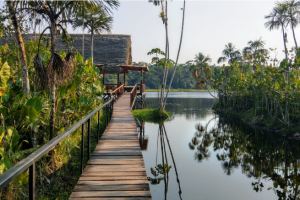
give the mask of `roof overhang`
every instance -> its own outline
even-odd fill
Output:
[[[126,71],[130,70],[135,71],[141,71],[148,72],[149,70],[147,66],[140,66],[126,65],[120,65],[121,68]]]

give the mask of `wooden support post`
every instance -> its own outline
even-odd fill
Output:
[[[103,85],[105,85],[105,74],[103,74]]]
[[[126,82],[125,77],[125,70],[124,73],[124,78],[123,76],[124,82],[123,83],[125,87],[125,80]]]
[[[143,70],[141,69],[140,83],[140,93],[143,93],[142,89],[143,79],[142,78],[143,74]]]
[[[119,78],[119,72],[117,75],[117,87],[120,87],[119,81],[120,83]]]
[[[145,84],[145,72],[143,72],[143,84]]]

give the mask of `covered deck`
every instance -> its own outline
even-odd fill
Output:
[[[149,72],[149,68],[146,66],[121,65],[117,66],[109,67],[105,67],[104,65],[98,65],[101,74],[103,74],[103,85],[105,86],[106,94],[104,95],[109,96],[113,95],[116,96],[120,96],[117,94],[125,92],[130,92],[131,96],[130,106],[133,108],[136,101],[138,103],[142,106],[143,109],[146,105],[145,100],[146,91],[145,88],[145,72]],[[126,75],[130,71],[140,71],[140,80],[134,85],[126,85]],[[117,83],[111,84],[113,83],[106,83],[105,80],[105,75],[108,74],[116,74],[117,76]],[[123,80],[120,80],[120,74],[123,75]]]

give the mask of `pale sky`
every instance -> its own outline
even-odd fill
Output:
[[[182,63],[194,59],[196,53],[201,52],[210,56],[213,60],[212,64],[217,62],[217,60],[221,55],[222,51],[226,43],[231,42],[241,51],[246,45],[248,41],[262,38],[266,43],[266,47],[277,48],[278,52],[278,58],[283,58],[283,42],[281,30],[268,31],[264,26],[265,21],[264,16],[269,14],[274,6],[275,1],[196,1],[186,0],[186,11],[183,42],[179,62]],[[164,50],[165,46],[165,30],[161,20],[158,16],[160,12],[161,8],[155,6],[146,0],[141,1],[125,1],[123,0],[118,10],[114,12],[114,21],[112,34],[131,34],[132,44],[133,61],[143,61],[150,62],[152,56],[147,56],[147,52],[156,47]],[[170,58],[174,60],[176,59],[180,36],[182,13],[183,1],[169,1],[169,27],[170,49]],[[287,27],[288,41],[288,48],[294,46],[291,29]],[[297,39],[300,32],[299,28],[295,29]],[[78,34],[82,31],[78,29]]]
[[[281,30],[276,30],[270,31],[264,27],[265,20],[264,16],[268,15],[274,6],[276,1],[275,0],[263,1],[224,1],[214,1],[186,0],[186,11],[183,41],[179,59],[179,63],[183,63],[189,60],[193,60],[196,54],[200,52],[210,56],[213,60],[212,64],[216,64],[218,59],[222,54],[225,44],[232,42],[240,51],[244,48],[249,40],[255,40],[261,37],[266,43],[266,48],[277,48],[278,54],[277,58],[284,59],[282,34]],[[146,54],[153,48],[159,48],[165,51],[165,29],[161,19],[158,17],[162,7],[156,6],[146,0],[137,0],[133,1],[125,0],[120,0],[121,4],[117,11],[113,11],[114,20],[112,34],[126,34],[131,35],[132,45],[132,57],[135,62],[141,61],[150,62],[152,57]],[[175,61],[178,49],[181,27],[183,0],[174,0],[168,2],[169,8],[169,29],[170,51],[170,58]],[[290,27],[287,27],[288,41],[288,49],[295,45]],[[68,28],[69,33],[82,33],[82,29],[73,30]],[[295,29],[296,38],[299,39],[300,29]],[[0,0],[0,5],[4,4]],[[273,52],[270,56],[274,57]]]

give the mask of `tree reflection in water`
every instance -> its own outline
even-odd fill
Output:
[[[209,131],[207,130],[208,124],[205,127],[199,123],[195,125],[196,131],[195,135],[189,144],[190,149],[195,151],[195,160],[201,162],[210,158],[210,150],[217,151],[216,157],[221,163],[222,168],[227,175],[231,175],[235,169],[240,168],[247,177],[256,179],[251,186],[255,192],[259,192],[266,190],[273,190],[279,199],[292,200],[300,199],[299,190],[300,178],[299,174],[300,142],[288,136],[284,136],[271,132],[265,132],[257,129],[253,129],[246,125],[242,124],[237,125],[236,121],[223,118],[219,118],[219,120]],[[263,181],[273,181],[273,186],[268,188],[264,187]],[[208,123],[212,121],[211,119]]]
[[[154,177],[148,177],[148,179],[152,185],[160,184],[161,180],[164,180],[164,185],[165,189],[164,194],[164,198],[167,199],[168,188],[169,178],[169,174],[170,170],[172,167],[168,162],[168,156],[167,151],[169,151],[174,169],[175,170],[176,178],[178,185],[179,191],[178,191],[180,199],[182,200],[181,193],[182,195],[181,185],[180,187],[180,182],[176,165],[172,151],[164,123],[160,123],[162,124],[159,124],[159,128],[157,138],[157,144],[156,161],[155,168],[151,167],[150,171],[153,176]],[[160,146],[161,155],[162,159],[162,164],[158,164],[157,161],[159,151],[159,147],[157,146]]]

